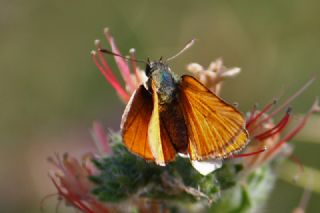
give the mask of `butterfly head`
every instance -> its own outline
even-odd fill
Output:
[[[167,63],[163,62],[162,57],[157,61],[149,61],[148,59],[148,62],[146,66],[145,72],[148,78],[147,85],[147,89],[151,94],[154,89],[156,91],[159,96],[159,102],[162,103],[169,103],[174,99],[177,80],[176,80],[174,75],[171,71]],[[152,84],[154,84],[154,88],[152,90]]]
[[[168,65],[164,62],[163,63],[162,57],[157,61],[150,61],[148,57],[148,59],[146,65],[145,72],[148,78],[154,73],[157,72],[164,70],[169,70],[169,69]]]

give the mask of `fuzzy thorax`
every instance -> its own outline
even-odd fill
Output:
[[[159,97],[159,103],[162,104],[169,104],[175,99],[176,93],[176,87],[177,81],[174,76],[169,67],[163,63],[161,62],[151,62],[149,66],[151,67],[147,67],[146,72],[150,77],[147,84],[148,84],[148,89],[151,93],[151,82],[154,82],[157,91],[156,91]]]

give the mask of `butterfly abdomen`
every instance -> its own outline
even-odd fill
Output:
[[[161,122],[161,128],[164,128],[168,135],[171,143],[172,143],[177,152],[186,154],[188,145],[188,137],[187,128],[184,117],[183,118],[183,113],[178,103],[177,104],[178,99],[174,99],[170,104],[162,105],[161,108],[160,116]]]

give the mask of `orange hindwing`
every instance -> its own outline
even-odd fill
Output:
[[[236,108],[229,104],[228,104],[214,94],[197,80],[190,76],[185,75],[181,77],[179,88],[179,104],[182,109],[187,127],[189,141],[188,148],[188,152],[191,160],[203,160],[209,158],[219,159],[227,157],[244,148],[248,140],[248,135],[245,129],[245,118]]]

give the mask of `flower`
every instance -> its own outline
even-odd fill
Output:
[[[114,53],[114,58],[120,72],[122,78],[125,84],[124,88],[119,82],[105,59],[103,55],[101,44],[99,40],[95,40],[95,44],[97,51],[91,51],[92,58],[97,67],[111,86],[113,87],[121,99],[124,103],[128,102],[131,95],[135,90],[138,86],[147,80],[147,78],[144,71],[139,68],[136,64],[135,49],[131,48],[129,52],[130,54],[130,59],[131,65],[133,72],[132,72],[126,59],[123,58],[119,50],[114,41],[114,38],[110,34],[108,28],[104,28],[104,34],[106,39],[111,47],[111,52]]]
[[[197,63],[191,63],[187,65],[187,70],[192,73],[193,73],[196,78],[205,85],[214,93],[218,95],[219,95],[221,90],[222,84],[225,79],[237,76],[240,73],[241,69],[237,67],[231,68],[226,68],[223,64],[223,59],[219,58],[212,62],[211,62],[207,69],[204,69],[203,66]]]
[[[56,168],[49,172],[49,176],[54,185],[58,192],[59,197],[60,197],[68,204],[83,212],[88,213],[108,213],[110,208],[109,208],[104,204],[96,199],[91,193],[94,185],[89,179],[89,177],[94,175],[98,175],[98,171],[95,167],[92,162],[94,155],[93,153],[89,153],[85,154],[81,157],[81,161],[65,153],[62,158],[58,154],[53,158],[49,156],[48,161]],[[94,123],[92,133],[93,134],[101,154],[104,156],[111,155],[111,150],[108,143],[107,139],[105,135],[102,131],[100,123]]]
[[[281,111],[281,109],[286,107],[290,102],[287,102],[283,105],[279,107],[269,114],[266,113],[269,111],[274,103],[267,105],[262,111],[254,110],[249,114],[249,118],[247,124],[247,128],[251,137],[252,141],[246,149],[246,152],[249,152],[258,147],[265,146],[268,148],[264,153],[254,156],[249,160],[245,161],[245,165],[252,170],[272,160],[282,151],[287,155],[292,154],[289,148],[289,153],[285,153],[287,147],[287,143],[291,141],[294,136],[298,134],[300,130],[304,127],[307,121],[312,113],[319,112],[319,102],[317,98],[309,110],[297,123],[295,127],[290,130],[289,129],[284,136],[280,135],[290,122],[291,118],[291,108],[287,108],[286,112],[282,119],[276,124],[274,124],[273,117]],[[302,93],[303,88],[296,93]],[[308,84],[312,82],[312,80],[307,83]]]

